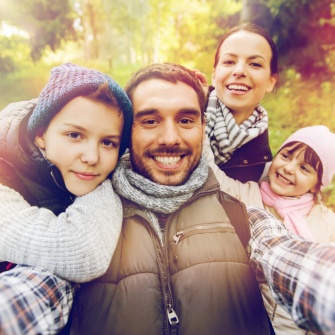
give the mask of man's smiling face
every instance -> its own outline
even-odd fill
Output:
[[[132,95],[132,101],[134,112],[134,119],[130,154],[134,171],[159,184],[176,186],[185,183],[200,161],[202,150],[202,143],[204,135],[204,124],[201,117],[201,110],[197,94],[193,88],[182,82],[173,83],[159,79],[150,79],[139,83]]]

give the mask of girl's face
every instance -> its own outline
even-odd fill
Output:
[[[116,108],[102,102],[79,96],[75,98],[65,105],[53,118],[46,129],[40,134],[35,137],[35,142],[39,147],[45,151],[46,158],[52,162],[61,172],[66,188],[72,193],[77,196],[83,195],[95,189],[100,183],[104,181],[113,170],[117,164],[123,125],[123,119],[121,114]]]
[[[272,191],[281,196],[299,196],[309,192],[313,193],[317,192],[318,177],[317,172],[313,167],[305,162],[304,157],[305,148],[301,148],[291,153],[290,152],[294,145],[288,146],[279,151],[277,155],[274,158],[268,173],[269,181]]]
[[[213,71],[212,79],[212,83],[216,90],[217,96],[232,112],[238,124],[242,123],[245,120],[251,115],[255,108],[267,92],[271,92],[273,89],[277,80],[277,74],[271,74],[271,70],[270,66],[272,55],[271,47],[265,38],[258,34],[246,31],[238,31],[227,38],[221,45],[218,64]]]

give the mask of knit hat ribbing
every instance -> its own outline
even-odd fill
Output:
[[[316,125],[318,126],[313,126],[302,128],[298,130],[288,137],[281,146],[279,150],[288,143],[296,141],[302,142],[312,148],[319,157],[322,163],[323,167],[322,186],[324,187],[330,184],[335,173],[335,134],[331,132],[328,127],[321,125]]]
[[[28,124],[28,133],[31,137],[35,136],[37,130],[42,126],[47,126],[53,117],[69,102],[73,99],[80,96],[86,96],[94,92],[103,84],[107,82],[109,88],[116,99],[123,114],[124,120],[124,126],[120,145],[119,156],[123,154],[129,144],[133,119],[133,112],[131,102],[123,89],[109,76],[93,69],[85,68],[71,63],[67,63],[52,69],[50,78],[47,84],[40,93],[37,105],[31,115]]]

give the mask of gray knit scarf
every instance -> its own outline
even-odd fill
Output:
[[[262,106],[257,105],[251,116],[240,125],[236,124],[235,118],[231,112],[217,97],[215,89],[210,94],[206,111],[206,117],[207,121],[206,128],[206,133],[209,137],[211,148],[215,157],[215,163],[219,165],[228,161],[231,157],[234,151],[246,143],[262,134],[268,127],[268,116],[266,111]]]
[[[129,154],[125,154],[119,162],[117,167],[114,172],[112,180],[115,191],[120,195],[127,199],[128,199],[153,212],[167,214],[172,213],[178,209],[183,204],[192,197],[195,191],[201,187],[206,182],[208,175],[208,162],[203,154],[198,165],[185,184],[178,186],[171,186],[161,185],[151,181],[136,173],[132,169]]]

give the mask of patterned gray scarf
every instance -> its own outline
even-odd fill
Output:
[[[209,138],[211,147],[215,157],[215,163],[219,165],[228,161],[231,157],[234,151],[246,143],[262,134],[268,127],[268,116],[266,111],[262,106],[258,105],[248,119],[238,126],[233,115],[227,107],[217,98],[216,92],[214,89],[210,94],[206,111],[206,117],[207,121],[206,128],[206,133]]]
[[[198,165],[185,184],[178,186],[173,186],[161,185],[151,181],[136,173],[132,169],[129,154],[125,154],[119,162],[117,167],[114,172],[112,180],[115,191],[120,195],[127,199],[128,199],[153,212],[167,214],[172,213],[178,209],[183,204],[192,197],[195,191],[201,187],[206,182],[208,175],[208,162],[203,154]]]

